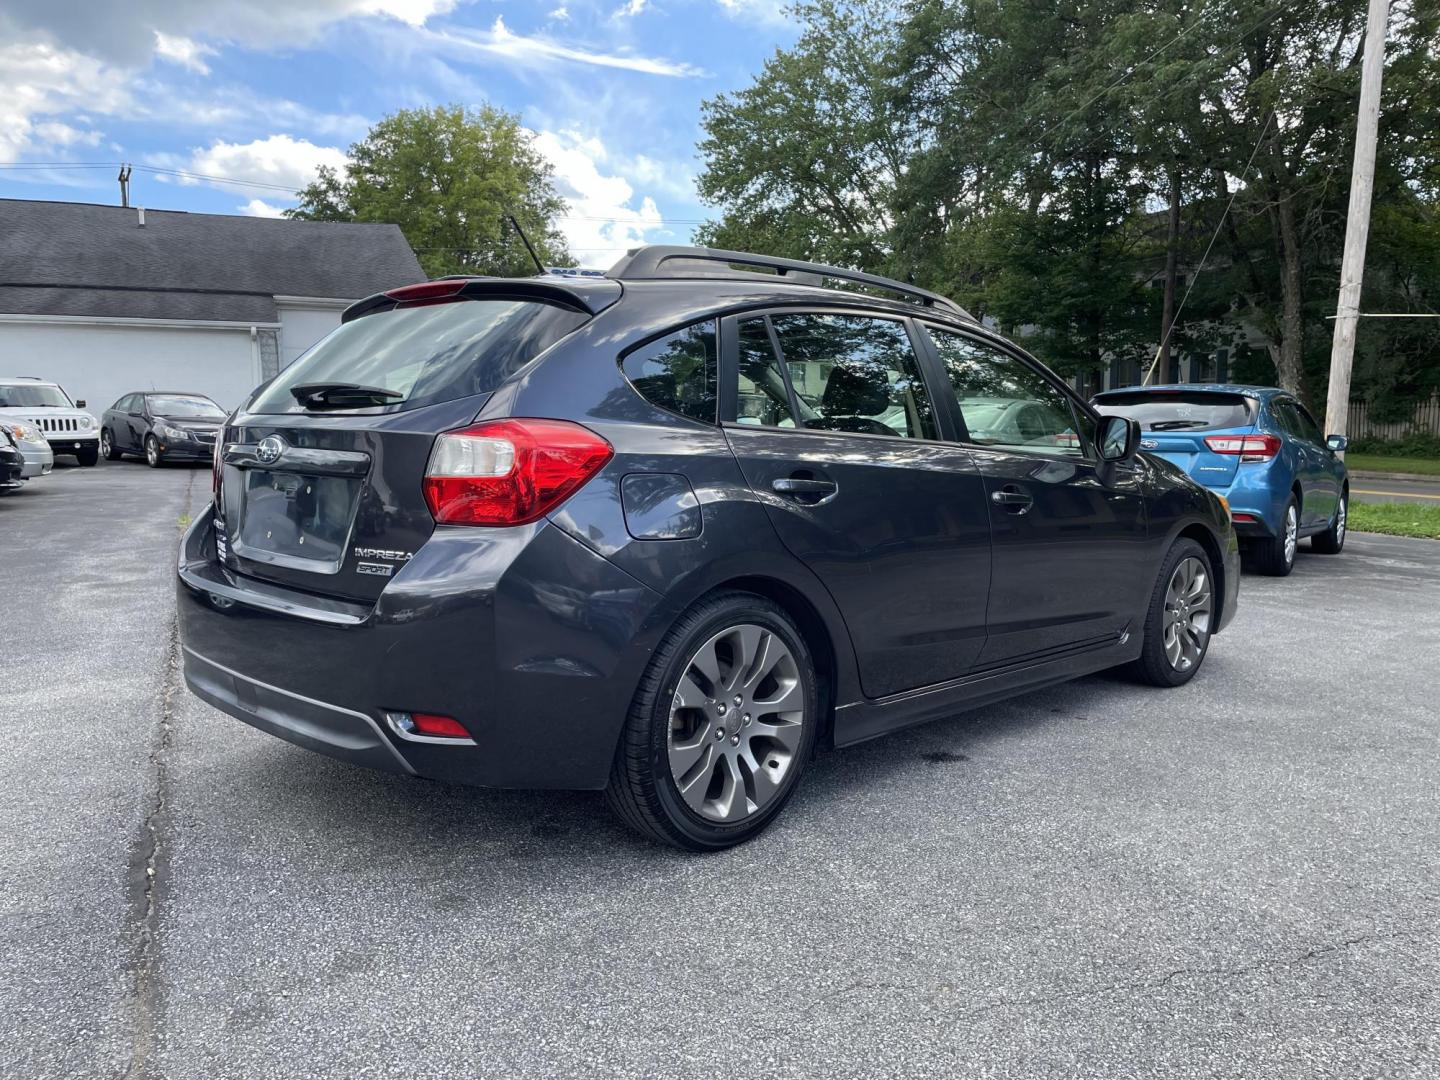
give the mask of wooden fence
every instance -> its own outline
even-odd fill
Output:
[[[1351,401],[1349,408],[1348,437],[1352,439],[1369,438],[1396,440],[1413,433],[1423,433],[1440,436],[1440,395],[1436,395],[1428,402],[1417,404],[1411,417],[1393,422],[1371,421],[1369,405],[1363,401]]]

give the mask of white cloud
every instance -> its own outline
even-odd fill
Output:
[[[559,61],[672,77],[688,77],[705,75],[704,70],[686,63],[623,53],[600,53],[564,44],[547,37],[516,34],[505,25],[503,18],[498,15],[490,31],[428,31],[431,41],[438,46],[452,45],[503,57],[519,63],[537,66]]]
[[[624,18],[637,16],[644,11],[647,7],[648,0],[627,0],[614,13],[615,18]]]
[[[0,129],[0,159],[11,160],[28,151],[89,144],[92,136],[98,141],[99,135],[61,122],[40,119],[49,116],[80,113],[103,115],[119,112],[130,104],[127,73],[81,53],[40,42],[11,42],[0,46]]]
[[[654,198],[647,194],[638,198],[635,189],[624,176],[601,169],[613,163],[606,147],[599,139],[571,131],[541,131],[535,138],[535,146],[554,167],[556,185],[569,204],[570,213],[560,224],[573,253],[582,266],[607,268],[629,248],[647,242],[647,235],[663,228],[662,216]]]
[[[282,133],[242,144],[217,141],[207,148],[197,149],[187,159],[168,154],[154,155],[147,159],[147,164],[192,174],[175,178],[175,182],[188,186],[202,183],[225,190],[248,191],[243,184],[226,183],[230,180],[271,185],[289,192],[296,192],[314,179],[320,165],[342,171],[347,161],[345,153],[338,148],[320,146]],[[265,205],[258,199],[253,199],[249,206]],[[266,197],[284,199],[278,190],[276,195]]]
[[[551,21],[564,22],[569,21],[570,17],[570,13],[567,7],[562,4],[551,11],[548,17]]]
[[[155,53],[158,58],[168,61],[200,74],[209,74],[210,70],[203,57],[216,55],[217,50],[210,46],[199,43],[189,38],[169,35],[157,30],[155,34]]]
[[[284,208],[267,202],[259,198],[255,198],[242,205],[238,208],[243,215],[250,216],[272,218],[282,218]]]
[[[718,4],[727,15],[742,20],[769,26],[787,25],[792,22],[787,5],[780,0],[717,0]]]

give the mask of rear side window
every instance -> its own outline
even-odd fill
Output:
[[[1191,431],[1248,427],[1254,422],[1253,402],[1242,395],[1210,392],[1159,391],[1128,391],[1103,395],[1096,399],[1095,404],[1103,413],[1124,416],[1136,420],[1145,431]]]
[[[622,360],[623,373],[639,393],[653,404],[670,411],[707,423],[715,423],[717,400],[717,353],[715,323],[711,320],[677,331],[630,352]]]
[[[290,392],[292,387],[313,384],[342,383],[381,388],[399,394],[388,402],[387,409],[402,410],[492,391],[544,350],[588,321],[588,315],[541,301],[492,298],[397,308],[361,317],[341,325],[271,383],[250,409],[257,413],[295,413],[305,411]]]
[[[820,314],[783,314],[770,318],[801,414],[801,426],[810,429],[929,439],[937,437],[932,405],[920,375],[918,361],[902,322],[864,316]]]
[[[737,423],[751,425],[794,428],[795,424],[786,382],[772,345],[767,319],[760,317],[740,321],[738,336],[738,378]]]

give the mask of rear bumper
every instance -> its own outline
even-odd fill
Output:
[[[660,597],[548,522],[511,529],[439,529],[394,578],[374,606],[319,597],[234,575],[216,562],[208,508],[189,529],[182,545],[176,589],[186,684],[198,697],[232,716],[296,745],[371,768],[492,787],[603,788],[608,778],[619,733],[641,672],[667,617],[657,609]],[[386,723],[387,712],[430,712],[455,718],[472,734],[473,745],[404,740]]]

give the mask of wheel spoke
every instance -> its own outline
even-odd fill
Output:
[[[738,763],[735,758],[729,755],[722,755],[719,765],[722,778],[722,788],[714,803],[714,808],[721,820],[732,821],[743,819],[750,811],[749,801]]]
[[[701,725],[698,731],[688,739],[678,742],[672,741],[669,747],[669,760],[673,776],[679,781],[689,778],[693,770],[704,761],[709,761],[714,742],[710,725],[706,723]]]
[[[797,711],[803,709],[805,692],[798,679],[792,679],[780,684],[776,692],[768,698],[754,700],[753,705],[757,715],[771,715]]]
[[[759,627],[752,625],[738,627],[730,634],[733,650],[731,669],[725,680],[724,688],[727,692],[732,691],[742,685],[761,648],[762,641],[768,634]]]
[[[782,660],[789,658],[789,652],[773,633],[765,631],[757,648],[755,657],[747,663],[746,674],[741,684],[741,688],[748,693],[753,693],[754,689],[768,676]]]
[[[705,808],[705,799],[715,769],[713,744],[702,744],[703,758],[694,764],[688,772],[676,775],[673,771],[674,756],[672,752],[672,773],[681,796],[693,810],[703,813]]]
[[[700,673],[709,683],[712,689],[712,693],[718,693],[722,686],[720,672],[720,665],[716,647],[716,638],[704,644],[691,660],[689,668]]]
[[[695,681],[688,669],[677,686],[674,698],[675,707],[680,708],[700,709],[709,703],[710,697]]]

